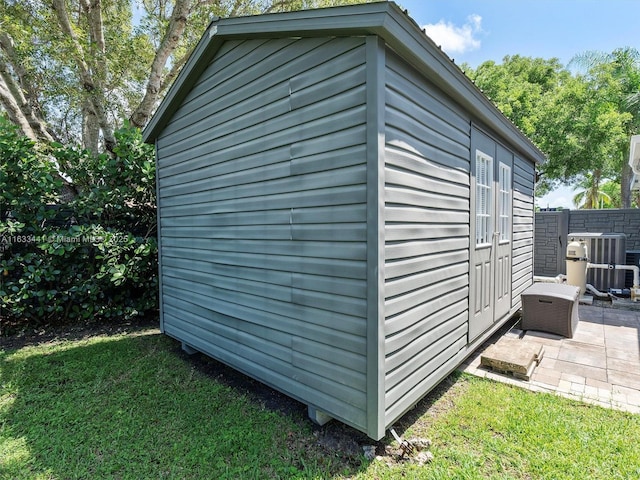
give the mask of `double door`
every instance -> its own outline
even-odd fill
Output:
[[[475,339],[508,313],[511,307],[512,273],[512,180],[513,154],[482,132],[475,130],[472,134],[471,191],[470,283],[469,342]]]

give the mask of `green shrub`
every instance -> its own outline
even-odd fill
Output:
[[[0,259],[0,316],[4,324],[19,328],[94,318],[131,317],[144,314],[155,309],[157,304],[157,253],[153,148],[142,143],[139,130],[126,127],[117,132],[118,144],[113,157],[105,154],[98,155],[57,144],[40,148],[24,137],[4,118],[0,118]],[[63,175],[71,179],[76,198],[61,204],[61,194],[65,188],[72,188],[62,179]]]

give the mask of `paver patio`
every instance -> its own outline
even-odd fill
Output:
[[[480,357],[485,348],[499,340],[505,333],[504,329],[493,337],[470,357],[460,368],[468,373],[519,386],[535,391],[546,391],[589,403],[640,414],[640,312],[593,306],[579,305],[580,320],[572,339],[532,330],[524,332],[520,341],[544,344],[545,354],[529,381],[519,380],[509,375],[500,374],[480,365]],[[506,335],[518,337],[516,329],[507,331]]]

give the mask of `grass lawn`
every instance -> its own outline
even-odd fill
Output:
[[[434,461],[424,467],[402,460],[384,450],[395,445],[389,437],[376,445],[380,458],[369,463],[360,453],[360,446],[375,443],[349,428],[333,422],[321,428],[311,426],[303,407],[273,392],[255,394],[228,370],[212,375],[215,362],[198,355],[190,359],[180,351],[179,344],[153,330],[124,334],[110,334],[0,350],[0,479],[210,479],[333,478],[380,479],[411,478],[440,479],[640,479],[640,416],[585,405],[550,395],[538,394],[466,375],[454,374],[394,427],[406,437],[418,436],[431,438]]]

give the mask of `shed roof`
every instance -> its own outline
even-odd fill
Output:
[[[211,22],[189,59],[143,132],[144,142],[154,142],[223,43],[231,39],[378,35],[390,47],[422,73],[432,82],[478,119],[509,141],[511,146],[527,158],[537,163],[544,163],[545,156],[508,118],[504,116],[464,73],[395,2],[383,2],[289,12],[217,19]]]

